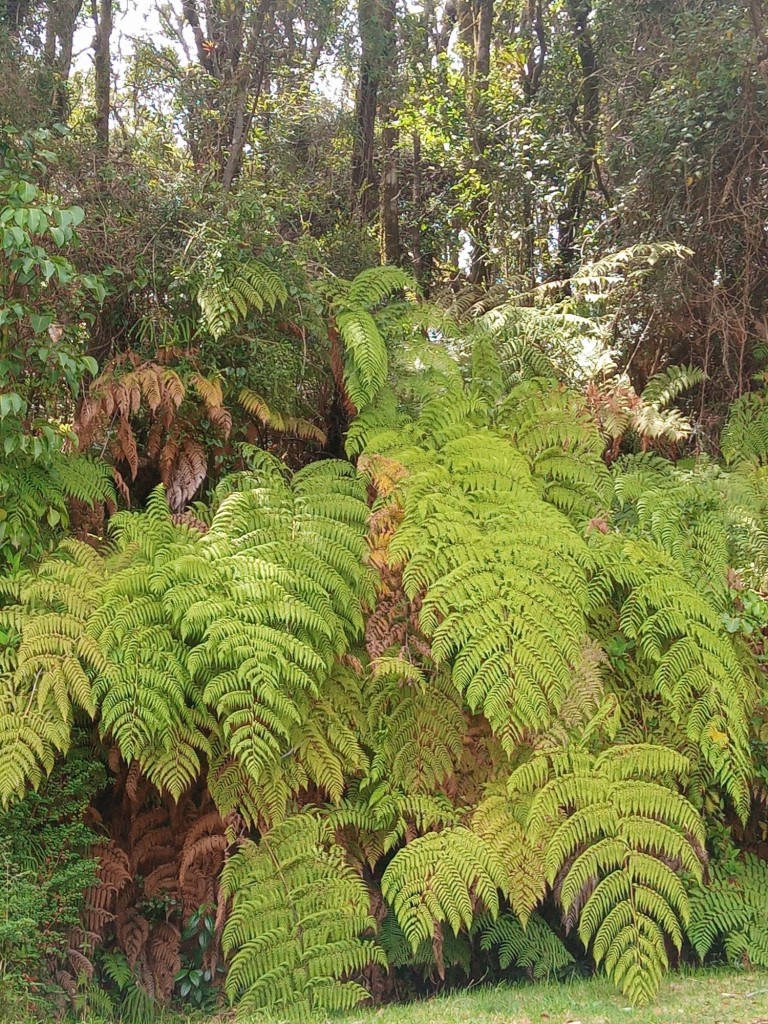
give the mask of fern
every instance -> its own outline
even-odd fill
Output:
[[[473,300],[482,322],[470,328],[458,310],[431,333],[412,330],[423,309],[397,328],[418,335],[398,354],[390,332],[407,278],[393,268],[377,268],[335,289],[331,343],[346,349],[348,394],[362,409],[346,440],[359,465],[325,459],[292,473],[282,461],[254,447],[240,447],[244,470],[223,480],[186,521],[170,512],[200,483],[201,451],[187,439],[166,450],[168,488],[153,493],[144,512],[113,515],[108,544],[98,551],[70,540],[37,568],[3,584],[0,696],[0,797],[6,803],[40,781],[69,742],[74,720],[91,720],[125,779],[126,804],[156,803],[129,828],[130,864],[156,898],[178,878],[184,901],[215,901],[215,876],[235,835],[250,827],[259,839],[229,859],[223,887],[235,907],[224,941],[233,961],[228,988],[242,1015],[261,1010],[300,1018],[354,1006],[364,996],[359,977],[384,954],[371,942],[373,906],[390,962],[442,977],[448,965],[466,966],[470,944],[538,977],[566,969],[570,954],[534,911],[550,894],[597,964],[637,1003],[649,1001],[686,934],[705,955],[721,933],[731,955],[761,956],[757,898],[741,916],[706,908],[728,888],[698,889],[705,859],[700,806],[719,801],[745,819],[752,787],[751,721],[760,692],[759,626],[744,627],[748,603],[757,622],[768,566],[768,489],[760,455],[724,470],[704,460],[676,466],[649,453],[617,458],[618,443],[628,429],[670,439],[683,421],[666,407],[696,375],[685,368],[670,368],[639,397],[628,384],[568,390],[562,361],[538,334],[526,355],[524,313],[493,329],[495,294]],[[119,882],[90,909],[100,930],[114,911],[120,940],[135,965],[164,935],[130,903],[128,857],[121,848]],[[152,366],[111,394],[122,405],[175,403],[176,383]],[[320,438],[313,426],[277,413],[255,392],[243,390],[242,406],[263,428]],[[254,282],[230,285],[231,325],[281,297]],[[231,827],[216,819],[174,840],[195,792],[205,792]],[[221,381],[197,374],[188,380],[210,414],[224,408]],[[622,279],[633,270],[621,261],[573,284],[603,302],[602,274]],[[400,396],[387,386],[389,356],[399,360]],[[734,884],[759,888],[762,867],[749,866],[755,879]]]
[[[574,959],[552,929],[538,916],[532,916],[524,927],[514,914],[504,913],[495,920],[484,918],[478,920],[476,927],[480,934],[480,948],[486,951],[498,949],[499,966],[504,970],[514,966],[524,970],[534,980],[548,980],[558,976],[564,969],[574,964]]]
[[[371,580],[362,561],[367,510],[360,487],[350,467],[331,462],[316,463],[295,474],[292,490],[284,480],[279,464],[264,460],[264,485],[233,493],[224,499],[200,545],[202,558],[226,567],[227,583],[213,600],[205,589],[185,609],[179,625],[183,639],[196,645],[188,660],[193,676],[205,683],[204,700],[217,709],[226,745],[256,782],[265,766],[279,759],[290,741],[293,727],[305,719],[335,661],[362,627],[361,602],[371,595]],[[179,579],[178,595],[186,600],[190,589]]]
[[[698,956],[703,960],[712,950],[717,939],[722,938],[728,960],[735,963],[747,962],[756,966],[768,967],[768,934],[765,929],[768,918],[768,865],[752,854],[745,854],[743,858],[732,867],[718,866],[714,868],[706,886],[696,886],[691,896],[691,917],[688,934]]]
[[[513,746],[526,728],[546,728],[568,692],[571,663],[576,660],[585,628],[587,549],[561,513],[539,499],[524,456],[490,432],[468,431],[464,423],[461,437],[446,443],[421,464],[414,460],[414,470],[403,484],[404,520],[389,548],[391,561],[402,563],[405,592],[411,596],[425,592],[420,620],[437,664],[450,663],[454,682],[473,709],[481,709],[495,729]],[[427,420],[431,436],[439,438],[438,415],[445,433],[459,433],[449,408],[427,405],[420,421]]]
[[[316,814],[306,811],[271,830],[258,844],[248,843],[227,863],[222,875],[222,892],[234,902],[223,936],[224,951],[231,959],[225,987],[231,999],[238,999],[238,1018],[263,1009],[297,1020],[307,1020],[313,1013],[350,1010],[368,995],[365,989],[351,978],[372,963],[386,964],[384,954],[373,942],[359,937],[376,926],[369,912],[368,894],[360,878],[346,865],[342,850],[334,843],[331,830]]]
[[[53,767],[55,754],[68,750],[74,710],[78,708],[87,713],[94,712],[94,698],[87,668],[102,665],[101,653],[90,644],[84,632],[89,617],[98,606],[98,590],[104,579],[101,559],[90,547],[65,540],[56,558],[44,563],[37,574],[28,574],[20,580],[15,595],[21,604],[28,607],[28,619],[23,626],[18,609],[7,609],[3,615],[16,628],[22,626],[17,642],[12,646],[2,681],[2,713],[0,717],[0,799],[5,806],[12,797],[21,797],[29,784],[36,788]]]
[[[360,272],[349,285],[345,299],[350,306],[373,308],[397,293],[415,290],[415,283],[411,277],[399,267],[388,265],[369,268]]]
[[[503,884],[504,874],[503,867],[479,837],[465,827],[453,827],[419,837],[398,852],[382,876],[382,894],[390,905],[414,953],[421,943],[434,937],[437,926],[446,922],[457,936],[461,928],[470,929],[474,914],[474,898],[478,899],[495,917],[499,910],[498,890]]]
[[[298,472],[289,486],[280,463],[260,452],[258,469],[223,498],[207,534],[173,523],[162,491],[155,492],[144,515],[124,513],[112,519],[115,549],[102,558],[85,545],[70,544],[22,587],[13,620],[22,623],[16,665],[5,692],[8,725],[18,740],[2,749],[17,766],[2,778],[4,798],[18,791],[26,775],[35,783],[50,764],[53,751],[65,747],[74,705],[97,716],[102,734],[116,743],[127,761],[135,760],[154,783],[177,798],[199,775],[205,758],[213,757],[212,734],[253,782],[283,763],[283,754],[292,749],[300,765],[285,798],[311,779],[338,800],[344,784],[344,765],[368,766],[353,726],[361,701],[342,686],[324,689],[338,658],[362,628],[362,603],[372,597],[371,576],[363,563],[366,508],[362,486],[349,465],[325,461]]]
[[[412,279],[401,269],[389,266],[364,270],[350,283],[342,283],[333,303],[334,324],[343,345],[346,356],[345,367],[345,387],[350,400],[359,410],[369,404],[384,385],[387,377],[388,359],[386,344],[376,318],[376,308],[397,292],[415,288]]]
[[[455,772],[462,752],[465,721],[457,692],[443,672],[429,679],[412,665],[398,658],[382,658],[375,663],[367,697],[368,725],[375,754],[372,760],[370,778],[377,781],[388,780],[409,793],[431,793]]]
[[[593,582],[596,604],[609,595],[618,600],[621,633],[637,646],[637,669],[648,680],[650,691],[657,695],[670,726],[682,726],[684,737],[698,748],[701,757],[731,798],[740,816],[746,814],[751,763],[748,739],[748,709],[753,698],[753,683],[747,661],[732,637],[726,632],[720,610],[708,594],[687,579],[677,562],[654,543],[596,534],[595,547],[600,549],[601,573]]]
[[[75,501],[88,506],[114,502],[115,492],[109,467],[78,454],[68,455],[61,452],[52,452],[47,459],[21,464],[5,461],[0,464],[0,561],[13,568],[17,563],[39,557],[51,549],[70,523],[70,502]]]
[[[389,968],[401,968],[406,967],[419,970],[424,980],[435,980],[435,975],[444,980],[447,968],[458,967],[466,977],[470,974],[472,950],[469,939],[465,934],[457,936],[439,931],[431,941],[425,939],[414,953],[394,914],[390,911],[386,915],[376,939],[384,950]]]
[[[723,456],[728,464],[738,464],[743,462],[764,463],[768,454],[768,406],[765,393],[756,392],[744,395],[732,403],[720,441]]]
[[[585,946],[591,946],[595,961],[636,1005],[646,1004],[655,996],[668,965],[666,939],[680,951],[690,912],[687,890],[679,875],[681,871],[694,880],[701,880],[704,856],[704,828],[700,816],[690,803],[668,784],[684,777],[689,768],[685,757],[660,746],[629,745],[607,750],[594,759],[584,755],[541,758],[518,769],[510,780],[510,793],[535,791],[526,822],[532,843],[544,839],[547,876],[564,911],[567,926],[578,922],[578,934]]]
[[[656,374],[649,379],[640,396],[642,401],[660,410],[664,408],[686,391],[694,387],[705,379],[705,374],[699,369],[692,366],[681,366],[673,365]]]
[[[526,826],[526,803],[522,801],[514,805],[508,798],[502,784],[488,786],[488,790],[474,811],[471,820],[471,829],[482,839],[497,862],[503,866],[502,891],[523,928],[527,927],[532,911],[542,900],[545,894],[547,878],[544,851],[544,840],[534,841]]]
[[[603,443],[588,411],[586,403],[573,392],[547,381],[531,380],[513,389],[495,414],[496,428],[530,459],[532,475],[543,486],[543,497],[560,509],[577,523],[583,523],[591,518],[596,510],[607,505],[610,492],[610,479],[602,459]]]
[[[247,413],[260,421],[263,426],[275,431],[283,433],[292,433],[303,439],[316,441],[321,444],[326,444],[326,436],[319,427],[307,420],[281,414],[271,409],[263,398],[247,388],[242,388],[237,399]]]
[[[257,260],[244,259],[215,267],[207,275],[197,294],[204,324],[215,340],[230,332],[253,310],[260,312],[265,308],[272,309],[286,301],[288,292],[284,281],[274,270]]]

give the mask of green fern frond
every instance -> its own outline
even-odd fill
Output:
[[[532,911],[544,898],[546,887],[546,868],[543,842],[534,843],[525,827],[526,808],[523,800],[513,804],[502,787],[491,786],[472,814],[471,827],[483,840],[505,872],[502,890],[520,924],[525,928],[529,922]]]
[[[432,642],[432,654],[438,664],[450,664],[454,683],[473,709],[481,708],[494,729],[513,745],[525,730],[546,728],[568,692],[572,664],[577,660],[584,632],[587,597],[586,570],[590,560],[584,543],[562,514],[538,498],[525,456],[493,433],[468,429],[465,421],[461,437],[430,453],[429,459],[414,461],[411,473],[401,486],[405,516],[389,547],[390,561],[403,564],[403,583],[410,597],[423,592],[421,627]],[[407,469],[411,460],[410,451],[400,454]]]
[[[364,309],[339,312],[337,319],[338,328],[348,356],[346,375],[346,384],[350,399],[358,408],[362,408],[372,401],[386,380],[388,364],[385,342],[372,315]]]
[[[726,424],[721,435],[720,443],[724,459],[730,465],[748,462],[763,464],[768,456],[768,404],[765,393],[753,392],[742,396],[732,403]]]
[[[223,948],[231,963],[225,986],[230,999],[237,1000],[238,1019],[261,1010],[271,1010],[296,1020],[307,1020],[313,1013],[351,1010],[368,994],[360,984],[348,979],[372,963],[386,964],[383,950],[360,935],[376,926],[369,912],[369,896],[361,880],[346,863],[342,849],[334,843],[331,828],[314,813],[307,810],[271,830],[257,843],[246,843],[224,868],[220,882],[224,896],[232,899],[232,911],[224,931]]]
[[[691,917],[687,933],[699,957],[703,960],[712,949],[718,936],[723,939],[730,960],[740,963],[746,961],[756,966],[768,967],[768,940],[766,936],[766,921],[768,917],[768,864],[753,854],[745,854],[741,860],[731,867],[717,865],[706,885],[696,886],[691,896]]]
[[[655,777],[675,778],[685,775],[689,767],[684,757],[660,746],[610,748],[594,760],[583,754],[540,759],[543,775],[516,773],[510,784],[515,788],[549,778],[533,792],[527,823],[529,838],[534,843],[544,840],[548,877],[563,908],[567,928],[578,922],[578,934],[585,946],[591,946],[595,961],[635,1004],[645,1004],[653,998],[668,967],[667,938],[679,951],[690,913],[687,891],[677,871],[680,863],[695,881],[702,878],[705,840],[703,821],[693,806],[672,787],[651,780]]]
[[[609,592],[621,593],[619,620],[622,634],[636,644],[638,665],[650,686],[660,697],[670,722],[682,724],[686,738],[698,746],[703,758],[742,816],[747,812],[751,761],[748,739],[748,709],[751,705],[754,683],[742,654],[725,628],[720,607],[696,580],[689,582],[675,560],[655,544],[601,535],[594,545],[602,550],[602,577],[594,581],[595,593],[606,584]]]
[[[514,914],[504,913],[495,920],[484,917],[477,922],[476,928],[480,935],[480,948],[486,951],[498,949],[499,966],[504,970],[512,966],[522,969],[535,980],[549,980],[558,976],[563,970],[574,963],[574,959],[553,930],[540,917],[533,915],[524,925]]]
[[[446,968],[457,967],[466,975],[470,975],[472,951],[469,939],[466,935],[441,934],[438,945],[440,962],[436,959],[435,948],[436,942],[427,940],[423,941],[414,953],[394,914],[389,910],[381,926],[377,939],[385,953],[390,968],[400,968],[404,967],[420,969],[425,980],[444,976]]]
[[[273,270],[257,260],[242,260],[212,271],[198,290],[197,299],[200,306],[203,322],[214,339],[218,339],[235,328],[253,310],[273,309],[286,301],[288,292],[284,280]]]
[[[399,292],[415,292],[417,287],[413,278],[406,272],[398,267],[390,265],[369,268],[360,272],[350,284],[344,301],[351,306],[372,309],[387,298]]]
[[[400,658],[382,659],[375,663],[366,695],[368,727],[375,753],[369,774],[372,780],[386,780],[410,793],[432,793],[454,773],[461,756],[466,725],[460,699],[447,674],[438,673],[428,679],[411,664]]]
[[[71,500],[91,507],[115,501],[115,490],[109,466],[81,454],[67,454],[55,450],[46,459],[16,464],[7,460],[0,464],[0,560],[13,564],[19,551],[27,559],[38,558],[50,551],[69,525]]]
[[[641,394],[641,399],[646,403],[654,406],[658,409],[663,409],[683,393],[701,383],[705,378],[703,371],[692,366],[674,365],[656,374],[649,379]]]
[[[415,953],[421,942],[433,938],[437,924],[447,923],[457,935],[462,928],[470,929],[474,914],[473,898],[477,898],[495,917],[499,910],[498,891],[504,884],[504,870],[493,853],[478,835],[463,827],[453,827],[415,839],[397,853],[382,877],[382,895],[392,907],[398,922]]]

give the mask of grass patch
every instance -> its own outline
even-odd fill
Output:
[[[413,1003],[370,1009],[325,1019],[315,1017],[310,1024],[768,1024],[768,972],[705,969],[672,974],[664,985],[655,1004],[642,1010],[631,1008],[608,982],[600,978],[548,984],[484,987]],[[198,1013],[177,1015],[169,1011],[159,1013],[151,1024],[235,1024],[234,1012],[230,1010],[212,1015]],[[22,1018],[0,1014],[0,1024],[50,1024],[49,1020]],[[264,1014],[250,1018],[248,1024],[285,1024],[282,1020]],[[78,1024],[115,1024],[99,1017],[77,1017]]]
[[[342,1018],[343,1024],[565,1024],[578,1021],[582,1024],[768,1024],[768,973],[710,970],[673,974],[664,985],[656,1004],[641,1010],[631,1008],[607,982],[597,979],[533,986],[484,988],[418,1003],[357,1012]]]

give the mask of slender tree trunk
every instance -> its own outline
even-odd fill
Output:
[[[402,257],[398,202],[399,204],[398,159],[399,130],[392,123],[395,104],[395,70],[397,63],[397,46],[395,30],[395,0],[382,0],[381,19],[382,35],[380,107],[382,167],[380,194],[380,250],[382,263],[400,265]]]
[[[95,27],[95,33],[93,43],[95,83],[95,124],[97,151],[104,157],[109,153],[109,124],[111,108],[111,56],[110,47],[113,24],[113,13],[112,0],[92,0],[92,14]]]
[[[360,68],[356,100],[355,125],[352,159],[352,182],[356,206],[362,221],[369,221],[378,205],[378,184],[375,168],[375,142],[376,120],[381,74],[382,28],[378,10],[378,0],[358,0],[358,23],[361,49]]]
[[[548,49],[544,18],[543,0],[528,0],[527,7],[521,20],[520,31],[530,35],[531,41],[527,60],[522,72],[522,84],[524,100],[527,106],[533,106],[541,84]],[[521,187],[521,200],[522,222],[518,267],[519,274],[528,281],[529,286],[534,286],[536,275],[535,265],[536,253],[535,195],[531,178],[527,173],[522,176]],[[525,170],[532,173],[534,168],[528,165]]]
[[[471,204],[471,220],[469,231],[472,241],[470,280],[476,283],[488,283],[492,274],[490,251],[490,185],[486,154],[489,141],[487,99],[490,70],[490,61],[494,8],[494,0],[464,0],[459,13],[459,29],[464,51],[465,76],[468,99],[468,116],[473,152],[474,170],[480,184],[480,191]]]
[[[418,131],[413,131],[412,139],[412,244],[413,274],[418,283],[423,287],[425,280],[421,240],[422,204],[421,138]]]
[[[201,7],[197,0],[183,0],[181,23],[190,25],[199,64],[208,77],[203,110],[190,110],[189,146],[200,172],[213,172],[226,191],[230,189],[240,173],[246,144],[262,92],[269,82],[269,47],[274,28],[272,0],[261,0],[246,20],[243,0],[215,4],[205,0]]]
[[[568,278],[572,274],[577,256],[576,238],[595,164],[598,136],[598,123],[600,102],[597,61],[589,27],[589,19],[592,9],[590,0],[568,0],[567,8],[571,23],[581,68],[581,113],[579,129],[582,141],[582,146],[574,178],[568,190],[564,206],[558,217],[558,270],[561,278]]]
[[[68,115],[68,98],[67,85],[71,69],[75,26],[83,4],[83,0],[49,0],[46,14],[44,52],[48,69],[53,72],[54,78],[51,102],[51,109],[55,119],[64,122]]]
[[[399,131],[391,125],[386,125],[382,130],[381,146],[383,162],[380,202],[380,216],[381,258],[383,263],[400,264],[402,257],[398,202],[399,195],[398,172],[398,149]]]

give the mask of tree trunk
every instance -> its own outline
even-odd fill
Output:
[[[548,49],[542,0],[528,0],[528,5],[521,19],[520,32],[530,35],[530,47],[527,59],[522,71],[522,86],[524,99],[527,106],[533,106],[541,84]],[[535,284],[536,276],[535,260],[536,252],[535,195],[531,178],[526,173],[521,180],[521,201],[522,225],[518,264],[518,271],[531,287]],[[532,176],[534,169],[529,156],[526,169]]]
[[[205,89],[203,111],[190,111],[189,146],[200,172],[213,172],[226,191],[230,189],[240,173],[245,148],[262,91],[269,78],[270,19],[273,14],[272,0],[262,0],[246,20],[242,0],[225,4],[203,3],[205,18],[202,22],[197,0],[182,0],[182,18],[191,28],[199,64],[209,78]]]
[[[397,65],[397,48],[395,32],[395,0],[382,0],[381,20],[383,33],[382,40],[380,105],[382,165],[382,173],[380,195],[380,251],[382,263],[400,265],[402,257],[399,217],[398,149],[399,131],[392,123],[395,104],[395,69]]]
[[[490,70],[490,61],[494,8],[494,0],[464,0],[459,13],[459,30],[464,49],[465,79],[468,99],[467,112],[473,151],[473,167],[481,188],[472,202],[469,232],[472,242],[470,280],[474,283],[487,283],[492,275],[489,232],[490,224],[490,185],[486,154],[489,141],[487,99]]]
[[[75,26],[83,4],[83,0],[49,0],[45,26],[45,45],[44,49],[47,67],[53,72],[54,78],[51,101],[51,110],[54,118],[62,122],[66,120],[69,108],[67,86],[71,69]]]
[[[375,140],[377,111],[388,45],[387,21],[394,12],[393,0],[385,0],[383,8],[380,0],[358,0],[358,27],[361,47],[360,68],[357,92],[352,160],[352,182],[355,203],[362,222],[371,221],[379,203],[378,182],[375,166]]]
[[[567,192],[565,204],[558,217],[558,272],[563,279],[570,277],[573,272],[577,255],[576,236],[581,219],[595,163],[598,136],[599,98],[598,66],[588,23],[592,8],[590,0],[568,0],[567,9],[571,21],[581,68],[581,115],[579,129],[582,145],[575,176]]]
[[[425,283],[425,279],[421,240],[422,202],[421,138],[418,131],[414,131],[412,137],[412,257],[413,273],[416,280],[423,288]]]
[[[110,47],[113,24],[112,0],[92,0],[92,14],[95,27],[95,33],[93,43],[95,83],[95,126],[97,150],[102,158],[108,154],[109,146],[109,124],[111,109],[111,58]]]
[[[398,177],[398,147],[399,133],[396,127],[388,125],[382,129],[383,170],[382,175],[380,211],[381,263],[400,265],[402,258],[398,203],[399,192]]]

